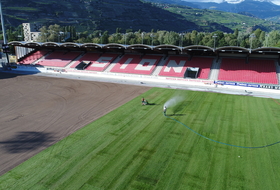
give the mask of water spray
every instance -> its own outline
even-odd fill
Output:
[[[169,108],[167,107],[172,107],[178,104],[179,103],[184,101],[184,97],[180,96],[177,96],[173,97],[166,102],[163,107],[167,106],[165,107]]]
[[[185,101],[184,100],[184,97],[182,96],[176,95],[178,96],[175,96],[170,99],[164,104],[163,109],[164,115],[166,115],[167,108],[174,107],[181,102]]]

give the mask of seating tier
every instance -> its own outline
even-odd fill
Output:
[[[60,51],[56,51],[54,52],[53,52],[48,55],[43,59],[38,62],[37,65],[47,66],[60,67],[64,67],[81,54],[81,52],[72,52]]]
[[[245,63],[244,59],[223,58],[222,61],[220,70],[218,78],[218,80],[231,81],[245,82],[254,83],[275,84],[278,84],[275,65],[273,60],[269,60],[251,59],[250,58],[249,63]]]

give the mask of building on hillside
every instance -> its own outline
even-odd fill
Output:
[[[24,41],[28,42],[32,42],[37,41],[38,37],[39,37],[40,33],[39,29],[43,26],[42,25],[37,23],[23,23],[22,26],[23,24],[24,40]]]

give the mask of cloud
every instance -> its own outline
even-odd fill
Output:
[[[272,0],[271,2],[277,5],[280,5],[280,0]]]
[[[214,3],[222,3],[222,2],[225,2],[225,0],[183,0],[188,2],[214,2]],[[236,1],[236,0],[233,0],[233,1]],[[239,1],[237,0],[237,1]],[[241,1],[242,1],[242,0]]]
[[[222,0],[185,0],[183,1],[192,2],[210,2],[221,3],[224,1]]]

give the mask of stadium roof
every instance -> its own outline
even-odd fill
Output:
[[[162,45],[154,46],[143,44],[138,44],[128,45],[113,43],[108,44],[86,43],[83,44],[79,43],[67,42],[63,43],[51,42],[35,42],[17,41],[13,41],[8,43],[8,45],[15,46],[19,46],[31,48],[63,48],[86,49],[98,49],[103,50],[107,49],[116,50],[127,50],[143,52],[148,52],[150,51],[162,53],[169,53],[173,52],[191,54],[199,53],[216,54],[224,53],[253,54],[259,54],[280,55],[280,48],[274,47],[264,47],[253,49],[249,49],[241,47],[235,46],[227,46],[216,48],[206,46],[198,45],[194,45],[183,47],[172,45],[165,45],[167,44]]]

